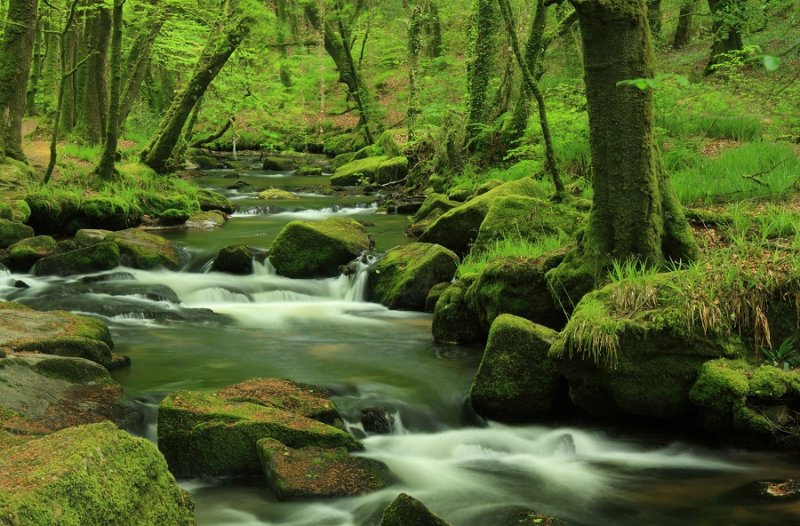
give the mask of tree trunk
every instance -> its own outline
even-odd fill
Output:
[[[44,43],[45,37],[45,22],[41,16],[37,21],[36,36],[31,73],[26,96],[26,113],[29,115],[37,115],[36,101],[36,97],[43,68],[45,55],[45,47]]]
[[[672,47],[675,49],[679,49],[689,44],[691,40],[692,28],[692,15],[696,0],[685,0],[680,8],[678,21],[672,43]]]
[[[705,76],[714,72],[714,67],[724,60],[724,54],[743,49],[743,43],[742,36],[738,27],[727,20],[726,14],[739,8],[740,0],[708,0],[708,4],[712,15],[712,35],[713,39],[711,55],[708,63],[704,71]]]
[[[411,7],[408,31],[408,40],[409,66],[408,70],[409,78],[409,96],[407,112],[407,126],[410,140],[414,140],[416,131],[417,116],[420,112],[419,103],[419,92],[418,73],[419,57],[422,46],[421,35],[423,23],[422,16],[423,18],[422,7],[415,5]]]
[[[474,0],[469,28],[468,42],[467,74],[468,94],[468,124],[470,136],[474,136],[489,119],[488,86],[493,74],[497,49],[498,10],[495,0]]]
[[[73,74],[68,77],[67,82],[63,87],[64,91],[63,95],[60,95],[62,108],[61,114],[60,125],[63,132],[68,133],[72,131],[77,123],[78,111],[78,101],[79,87],[80,83],[77,74]],[[64,71],[72,71],[79,61],[80,37],[80,33],[78,25],[73,18],[66,34],[62,36],[60,43],[61,53],[64,59],[61,65],[62,76]]]
[[[155,135],[149,146],[142,154],[142,161],[159,173],[167,173],[173,168],[170,159],[182,136],[181,132],[193,108],[230,57],[250,31],[252,19],[244,18],[228,31],[213,33],[186,86],[173,99],[169,109],[163,118]]]
[[[585,78],[590,128],[594,198],[585,239],[585,252],[590,267],[597,271],[607,268],[611,260],[638,260],[657,265],[668,259],[677,261],[690,259],[695,255],[696,245],[690,229],[662,166],[655,139],[652,92],[629,86],[617,86],[618,81],[654,77],[654,54],[644,0],[620,0],[613,2],[598,0],[577,1],[573,4],[578,12],[583,47]]]
[[[26,160],[22,148],[22,121],[25,111],[26,94],[36,32],[37,10],[37,0],[9,0],[5,29],[0,47],[0,162],[7,156],[19,160]]]
[[[427,0],[423,2],[422,9],[423,9],[422,18],[424,22],[423,29],[427,37],[427,41],[425,47],[426,54],[428,58],[436,58],[442,55],[442,34],[441,21],[438,8],[433,0]]]
[[[103,140],[103,136],[106,129],[108,102],[108,88],[106,78],[108,49],[110,36],[111,16],[109,11],[102,0],[98,0],[92,10],[87,16],[85,34],[87,62],[85,68],[85,83],[83,87],[81,117],[78,129],[84,140],[91,144],[98,144]]]
[[[114,0],[111,34],[111,62],[109,96],[109,104],[107,114],[106,130],[103,151],[95,173],[103,180],[111,180],[116,178],[117,174],[115,163],[117,151],[119,127],[119,116],[122,78],[121,80],[123,7],[126,0]]]
[[[647,0],[647,6],[648,20],[650,27],[652,37],[654,38],[660,36],[662,25],[662,21],[661,0]]]

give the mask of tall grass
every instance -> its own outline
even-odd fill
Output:
[[[567,245],[572,239],[562,234],[544,237],[534,241],[523,238],[507,237],[495,242],[479,253],[471,253],[462,260],[458,267],[456,275],[459,277],[482,271],[490,262],[500,258],[517,257],[536,258],[559,249]]]

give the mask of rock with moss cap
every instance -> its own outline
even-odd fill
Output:
[[[112,269],[118,266],[121,261],[120,250],[117,244],[105,241],[96,244],[47,257],[38,260],[33,269],[35,276],[53,275],[66,276],[91,273]]]
[[[173,473],[179,477],[251,475],[258,473],[261,469],[256,443],[263,438],[273,438],[291,447],[298,448],[312,446],[328,448],[342,447],[350,451],[362,449],[360,443],[344,431],[301,415],[258,404],[228,400],[215,395],[189,391],[180,391],[169,396],[159,405],[158,426],[159,447],[164,454]]]
[[[0,470],[4,475],[0,481],[0,517],[11,518],[9,524],[72,524],[84,526],[190,526],[194,524],[191,501],[169,472],[163,458],[152,443],[142,438],[136,438],[107,422],[70,428],[11,448],[0,457]]]
[[[34,230],[29,226],[11,221],[6,219],[0,219],[0,249],[9,247],[9,246],[22,240],[34,236]]]
[[[28,223],[38,234],[50,234],[71,233],[79,229],[79,224],[74,221],[79,214],[82,198],[78,192],[66,191],[52,191],[43,190],[27,194],[24,199],[30,207],[31,213]]]
[[[477,414],[493,420],[506,421],[526,421],[552,411],[561,393],[567,388],[547,354],[557,335],[556,331],[513,315],[504,314],[496,318],[491,328],[481,363],[472,384],[469,396],[470,402]]]
[[[0,219],[4,219],[20,223],[25,223],[29,220],[31,212],[29,205],[22,199],[14,199],[4,202],[0,201]]]
[[[444,290],[437,301],[434,311],[432,326],[433,339],[438,343],[467,344],[485,341],[486,333],[482,328],[476,315],[466,303],[465,298],[467,290],[474,279],[474,276],[464,277]]]
[[[470,246],[477,236],[481,225],[489,211],[493,202],[499,198],[513,195],[544,198],[547,193],[546,187],[536,180],[529,178],[524,178],[519,180],[508,182],[468,201],[444,213],[431,224],[420,237],[420,241],[440,244],[461,255],[467,254]]]
[[[259,193],[258,199],[265,200],[298,200],[301,198],[293,193],[285,190],[270,188]]]
[[[121,264],[134,268],[143,269],[151,269],[162,267],[172,270],[178,269],[181,264],[181,255],[176,244],[160,236],[136,229],[128,229],[123,231],[113,232],[105,238],[119,246]]]
[[[331,186],[355,186],[362,183],[375,183],[384,184],[401,180],[408,174],[408,159],[402,156],[394,157],[379,155],[355,160],[338,168],[330,179]]]
[[[331,448],[309,447],[297,449],[291,448],[272,438],[258,440],[257,445],[259,454],[268,485],[273,493],[279,501],[286,501],[311,498],[346,497],[361,495],[380,490],[389,484],[389,470],[383,463],[372,459],[352,455],[345,448]]]
[[[240,244],[224,247],[219,251],[212,264],[211,270],[213,271],[239,275],[247,275],[253,273],[253,261],[254,253],[247,245]]]
[[[446,289],[451,286],[451,281],[442,282],[435,285],[430,289],[426,298],[425,303],[424,311],[429,313],[433,313],[437,304],[439,299]]]
[[[50,236],[43,235],[25,239],[18,242],[10,246],[8,258],[10,269],[17,271],[28,271],[37,260],[56,254],[58,248],[58,244],[55,239]]]
[[[271,171],[286,172],[295,170],[297,166],[294,160],[286,157],[272,156],[267,156],[262,163],[262,169],[266,171]]]
[[[199,189],[197,192],[196,198],[201,211],[206,211],[217,210],[227,214],[233,213],[234,207],[230,200],[225,196],[217,192],[206,189]]]
[[[458,266],[458,258],[453,252],[438,245],[422,243],[411,243],[390,249],[386,255],[370,268],[367,289],[367,300],[378,302],[392,309],[423,310],[428,293],[435,284],[452,279]]]
[[[79,210],[78,220],[83,228],[95,228],[113,230],[119,230],[134,227],[141,223],[143,212],[136,203],[129,203],[121,198],[113,197],[92,197],[83,201]]]
[[[372,246],[372,242],[364,226],[350,218],[331,218],[319,222],[303,221],[293,221],[286,225],[274,240],[270,252],[270,260],[279,274],[292,278],[332,277],[340,274],[340,266],[347,264]]]
[[[112,361],[111,351],[113,343],[107,326],[97,319],[73,314],[62,311],[40,312],[12,302],[0,302],[0,346],[16,352],[34,352],[62,356],[83,357],[107,367]]]
[[[432,214],[436,210],[443,212],[449,211],[459,205],[460,203],[451,200],[442,194],[436,193],[430,193],[415,214],[411,218],[412,222],[417,223]]]
[[[451,526],[450,524],[428,509],[423,503],[402,492],[384,511],[381,519],[380,526]]]
[[[201,211],[192,213],[185,223],[185,227],[188,229],[199,230],[206,230],[215,229],[224,226],[228,220],[228,217],[222,212],[218,210],[212,210],[208,211]]]

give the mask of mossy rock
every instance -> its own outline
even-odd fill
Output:
[[[24,199],[30,208],[31,212],[28,223],[38,234],[50,234],[71,233],[79,229],[75,221],[80,211],[82,199],[79,193],[68,191],[48,191],[43,190],[27,194]]]
[[[502,313],[492,324],[484,354],[470,391],[470,402],[476,413],[490,419],[508,422],[527,421],[552,411],[556,405],[562,390],[566,392],[566,386],[547,354],[557,335],[556,331],[516,316]]]
[[[291,448],[272,438],[268,438],[257,441],[258,451],[269,488],[279,501],[287,501],[311,498],[348,497],[366,494],[382,489],[389,484],[389,470],[383,463],[369,458],[353,456],[344,448],[332,448],[309,447],[298,449]]]
[[[170,466],[170,470],[179,477],[253,475],[259,473],[261,469],[256,443],[263,438],[273,438],[291,447],[298,448],[313,446],[329,448],[343,447],[349,451],[361,450],[362,446],[350,435],[339,429],[306,417],[271,407],[245,402],[228,401],[213,395],[189,391],[180,391],[169,396],[159,405],[158,426],[159,446]]]
[[[230,200],[225,196],[217,192],[206,189],[199,189],[197,192],[196,198],[201,211],[207,211],[218,210],[229,215],[234,212],[234,207]]]
[[[472,249],[473,252],[489,249],[494,243],[508,239],[522,239],[533,243],[545,237],[559,235],[572,238],[584,219],[585,215],[572,206],[570,201],[555,203],[544,199],[520,196],[500,197],[494,201],[482,223]]]
[[[375,182],[377,172],[382,163],[389,161],[389,157],[385,156],[375,156],[355,160],[338,168],[330,178],[330,184],[333,186],[356,186],[364,182],[370,183]]]
[[[51,524],[93,526],[190,526],[194,524],[192,503],[167,469],[164,459],[152,443],[142,438],[136,438],[108,422],[69,428],[10,449],[0,456],[0,470],[4,475],[0,481],[0,517],[13,517],[8,524],[42,525]]]
[[[284,190],[271,188],[260,192],[257,199],[266,200],[300,200],[299,196],[291,192]]]
[[[122,231],[114,232],[107,236],[107,240],[119,246],[121,264],[134,268],[143,269],[151,269],[162,267],[172,270],[178,269],[181,264],[181,255],[176,244],[160,236],[136,229],[128,229]]]
[[[384,511],[381,519],[380,526],[451,526],[450,524],[429,510],[423,503],[402,492]]]
[[[292,159],[290,159],[285,157],[269,156],[263,160],[262,169],[266,171],[274,171],[283,172],[292,171],[297,168],[296,162]]]
[[[0,163],[0,190],[6,191],[9,190],[21,190],[26,188],[39,179],[36,169],[29,164],[7,157]]]
[[[432,193],[428,195],[423,203],[416,213],[411,218],[412,222],[416,223],[431,215],[436,210],[443,212],[449,211],[459,205],[459,203],[451,200],[445,195],[437,193]]]
[[[192,213],[185,223],[186,227],[190,229],[198,229],[202,230],[218,228],[224,226],[229,218],[220,210],[210,210],[208,211],[199,211]]]
[[[451,286],[451,281],[436,284],[430,289],[426,298],[425,303],[424,311],[429,313],[433,313],[437,304],[439,299],[446,289]]]
[[[409,243],[392,249],[370,269],[367,287],[367,297],[369,301],[374,301],[392,309],[423,310],[428,293],[433,286],[441,282],[450,280],[455,274],[458,264],[458,257],[452,252],[438,245],[421,243]]]
[[[24,239],[34,236],[34,230],[30,226],[4,219],[0,219],[0,248],[6,248]]]
[[[408,134],[407,130],[399,129],[390,129],[382,132],[376,142],[376,146],[381,149],[384,155],[391,157],[399,157],[403,155],[402,149],[398,143],[398,137],[405,136]]]
[[[354,133],[347,133],[343,134],[329,136],[324,139],[323,152],[328,155],[335,156],[346,153],[355,152],[367,146],[366,141],[362,134]]]
[[[81,229],[76,232],[74,236],[74,241],[77,247],[85,247],[98,244],[106,239],[106,238],[111,232],[110,230],[96,229]]]
[[[331,165],[331,169],[335,171],[339,168],[355,160],[355,153],[353,152],[341,153],[343,154],[336,155]]]
[[[297,175],[302,176],[321,176],[323,173],[323,168],[319,166],[304,165],[300,167],[297,171]]]
[[[563,253],[558,253],[538,258],[512,257],[499,258],[488,263],[468,290],[465,299],[471,311],[475,313],[483,329],[487,331],[497,317],[502,313],[514,314],[551,328],[560,329],[567,320],[563,312],[554,302],[545,278],[547,272],[558,265],[563,258]]]
[[[184,210],[174,209],[168,209],[158,215],[158,224],[166,226],[175,226],[184,224],[191,216],[191,214]]]
[[[434,311],[432,326],[432,332],[435,343],[467,344],[485,341],[486,332],[482,329],[476,314],[469,307],[465,299],[467,290],[471,284],[471,280],[462,279],[443,291],[436,304]]]
[[[301,221],[292,221],[283,228],[273,242],[270,252],[270,260],[279,274],[292,278],[332,277],[340,274],[340,266],[345,265],[372,246],[372,242],[364,226],[350,218],[331,218],[319,222]]]
[[[41,259],[55,254],[59,247],[55,239],[50,236],[45,235],[24,239],[10,246],[8,259],[10,268],[17,271],[28,271],[34,263]]]
[[[403,156],[398,156],[396,157],[392,157],[380,164],[375,173],[375,178],[373,182],[379,184],[383,185],[403,180],[407,175],[409,162],[407,158]]]
[[[190,214],[200,209],[200,205],[198,201],[187,196],[178,193],[166,194],[142,191],[136,194],[136,201],[143,213],[153,217],[157,217],[165,211],[171,209],[182,210]]]
[[[253,273],[253,265],[252,263],[254,255],[252,249],[245,245],[240,244],[223,247],[214,258],[211,269],[213,271],[239,275],[247,275]]]
[[[33,269],[35,276],[49,275],[70,276],[71,275],[92,273],[112,269],[120,265],[120,248],[114,243],[104,241],[99,243],[63,253],[43,258],[37,261]]]
[[[119,230],[138,226],[142,220],[142,211],[136,203],[131,204],[119,198],[111,197],[92,197],[82,202],[80,209],[79,221],[84,228],[95,228],[113,230]]]
[[[4,219],[20,223],[25,223],[29,220],[31,212],[29,205],[22,198],[5,202],[0,202],[0,219]]]
[[[462,256],[469,252],[470,246],[477,236],[481,225],[495,200],[501,197],[516,195],[523,196],[545,198],[547,193],[546,188],[536,180],[529,178],[525,178],[509,182],[497,187],[480,196],[474,198],[444,213],[431,224],[418,240],[425,242],[437,243],[450,249]]]

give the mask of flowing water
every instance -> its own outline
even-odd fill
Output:
[[[380,251],[402,242],[405,217],[378,215],[370,197],[327,196],[313,187],[324,181],[256,171],[243,179],[255,186],[298,189],[300,200],[264,203],[255,199],[255,191],[228,191],[241,209],[223,229],[200,232],[171,232],[164,235],[183,243],[194,257],[184,272],[120,270],[103,280],[72,278],[35,278],[29,275],[0,276],[0,299],[19,301],[40,308],[63,308],[102,317],[110,324],[118,352],[132,357],[132,367],[113,374],[147,417],[142,433],[155,440],[155,406],[164,395],[178,389],[211,390],[253,377],[272,376],[325,385],[335,391],[337,405],[354,433],[363,438],[367,456],[387,463],[396,481],[386,490],[356,498],[276,503],[260,481],[234,480],[180,481],[193,494],[199,526],[327,525],[334,526],[378,524],[382,510],[400,491],[411,494],[457,526],[500,525],[506,516],[523,509],[551,513],[575,525],[800,525],[800,505],[762,500],[751,485],[757,480],[800,477],[800,459],[797,455],[714,450],[640,432],[635,435],[583,427],[509,426],[479,423],[464,411],[464,399],[480,358],[480,348],[440,347],[432,343],[429,314],[391,311],[363,300],[365,272],[323,280],[291,280],[278,276],[268,263],[254,263],[255,274],[241,277],[203,271],[209,258],[222,246],[240,242],[265,249],[287,221],[347,214],[368,222]],[[362,408],[383,408],[392,415],[392,434],[365,434],[357,419]],[[225,171],[210,173],[202,183],[223,189],[230,181]],[[16,281],[23,281],[29,288],[15,288]]]

